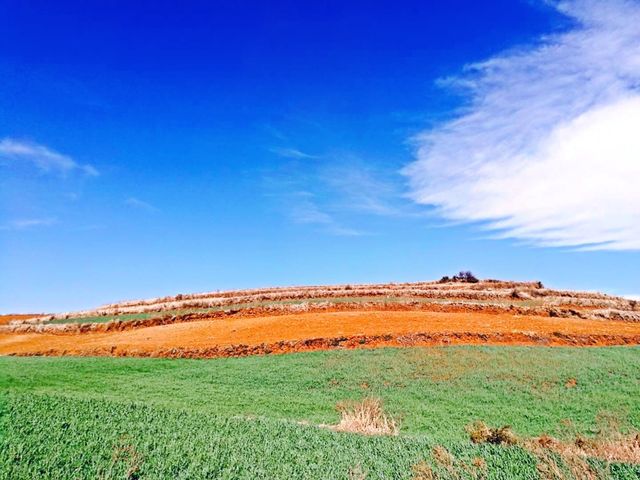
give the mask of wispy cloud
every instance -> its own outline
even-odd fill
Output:
[[[343,226],[331,215],[319,207],[314,200],[313,194],[304,191],[291,194],[291,204],[290,215],[293,221],[300,224],[309,224],[319,226],[327,233],[338,236],[359,236],[364,235],[364,233],[354,229]]]
[[[286,158],[297,159],[315,159],[319,156],[309,154],[297,149],[293,148],[285,148],[277,147],[275,148],[271,148],[270,151],[275,154],[282,157]]]
[[[142,210],[149,212],[157,212],[158,208],[149,203],[139,199],[135,197],[128,197],[125,201],[126,205],[137,209]]]
[[[50,218],[41,218],[19,219],[8,222],[0,227],[1,230],[22,230],[35,228],[42,227],[46,227],[51,226],[57,223],[57,219],[52,217]]]
[[[97,169],[91,165],[87,164],[80,164],[70,157],[47,147],[36,143],[21,141],[9,138],[0,139],[0,159],[8,160],[12,162],[26,162],[30,163],[43,172],[48,173],[55,173],[64,175],[73,171],[81,172],[89,176],[96,176],[100,174]]]
[[[341,151],[321,154],[322,162],[283,162],[262,178],[270,196],[281,198],[279,207],[290,219],[300,224],[323,225],[325,231],[340,235],[371,235],[376,233],[368,230],[364,232],[358,229],[346,227],[355,223],[370,222],[371,217],[391,217],[398,219],[421,216],[425,217],[424,212],[404,196],[404,184],[402,176],[398,172],[398,165],[387,159],[381,161],[371,158],[366,161],[357,153]]]
[[[640,250],[640,133],[640,3],[636,1],[569,0],[551,4],[574,22],[569,31],[541,38],[535,45],[519,48],[467,67],[463,76],[443,82],[467,96],[468,106],[458,117],[417,136],[417,160],[404,170],[409,179],[414,201],[435,207],[441,215],[451,220],[484,222],[488,229],[498,230],[497,236],[522,239],[538,245],[620,250]]]
[[[340,204],[341,208],[363,214],[394,217],[411,216],[415,213],[411,203],[402,198],[399,186],[399,181],[392,181],[394,176],[400,178],[396,171],[380,171],[358,159],[351,158],[349,161],[327,167],[317,177],[331,190],[333,200]]]

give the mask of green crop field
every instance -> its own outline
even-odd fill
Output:
[[[510,425],[521,440],[546,433],[569,442],[578,435],[595,438],[613,432],[624,434],[640,431],[640,348],[447,347],[314,352],[288,355],[209,360],[177,360],[114,358],[0,358],[0,479],[131,478],[283,478],[369,479],[428,478],[426,470],[441,478],[539,478],[541,459],[524,447],[471,443],[464,427],[479,419],[492,426]],[[394,437],[335,432],[317,425],[338,423],[337,402],[379,396],[384,402],[385,410],[400,422],[400,434]],[[592,459],[586,461],[601,478],[640,478],[640,466]],[[446,463],[433,457],[435,447],[444,446],[453,457]],[[571,467],[557,457],[558,472],[571,479]]]

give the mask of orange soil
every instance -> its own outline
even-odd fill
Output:
[[[41,314],[7,314],[3,315],[0,315],[0,325],[8,324],[10,322],[14,320],[22,320],[37,317],[43,315]]]
[[[421,345],[450,343],[591,345],[640,344],[640,323],[505,314],[473,313],[453,313],[414,311],[347,311],[343,312],[309,313],[270,316],[238,317],[170,324],[120,332],[59,334],[49,333],[0,333],[0,355],[84,355],[213,357],[345,347],[392,345]]]

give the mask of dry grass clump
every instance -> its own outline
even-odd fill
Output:
[[[604,438],[588,439],[578,435],[573,442],[564,442],[546,435],[525,442],[524,446],[538,458],[538,471],[543,479],[565,478],[557,462],[558,458],[569,468],[573,478],[588,479],[596,479],[601,478],[599,472],[595,471],[588,461],[589,458],[595,458],[607,462],[619,462],[635,464],[640,464],[640,434],[626,435],[617,434],[612,437]]]
[[[540,437],[537,443],[546,442],[547,447],[560,453],[571,453],[581,456],[596,458],[609,462],[622,462],[627,463],[640,464],[640,433],[629,435],[618,435],[612,438],[590,439],[578,435],[573,443],[564,443],[550,437]]]
[[[500,445],[513,445],[517,443],[517,438],[512,431],[510,426],[504,426],[496,428],[491,428],[481,421],[478,421],[466,427],[466,429],[472,442],[477,444],[484,443],[488,443]]]
[[[559,460],[569,469],[572,478],[595,480],[598,478],[598,473],[593,470],[587,460],[587,455],[577,450],[570,444],[565,444],[547,435],[525,442],[525,447],[537,457],[538,461],[537,468],[541,478],[544,480],[549,479],[565,479],[566,475],[560,465]]]
[[[473,458],[469,463],[458,459],[443,446],[437,445],[432,449],[431,456],[434,460],[436,469],[435,472],[430,464],[423,460],[413,465],[412,470],[412,480],[434,480],[442,477],[437,471],[442,471],[444,476],[453,480],[460,480],[464,479],[481,480],[485,479],[487,474],[487,465],[485,460],[480,457]]]
[[[413,464],[412,471],[412,480],[435,480],[437,477],[433,471],[430,465],[423,460],[422,460],[414,465]]]
[[[444,447],[439,445],[434,447],[432,451],[432,455],[438,464],[447,467],[451,467],[454,463],[455,459],[451,453]]]
[[[388,415],[384,412],[382,401],[378,398],[370,397],[358,402],[341,402],[336,406],[341,415],[341,419],[339,423],[331,428],[337,431],[356,433],[368,435],[397,435],[399,431],[399,426],[395,419]]]
[[[620,436],[616,438],[606,440],[602,440],[586,444],[580,443],[576,440],[575,444],[589,455],[607,461],[613,461],[637,464],[640,464],[640,433],[634,435]]]

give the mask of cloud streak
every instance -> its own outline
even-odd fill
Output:
[[[125,204],[130,207],[141,210],[149,212],[157,212],[158,208],[149,203],[142,200],[136,197],[129,197],[125,200]]]
[[[35,228],[42,227],[46,227],[51,226],[57,223],[57,218],[31,218],[29,219],[20,219],[11,221],[1,227],[0,228],[2,230],[22,230]]]
[[[323,231],[331,235],[340,236],[360,236],[365,234],[359,231],[342,225],[331,215],[320,208],[314,201],[313,194],[302,191],[292,195],[290,215],[294,223],[314,225],[322,227]]]
[[[290,148],[278,147],[276,148],[271,148],[270,151],[275,154],[279,156],[284,158],[297,159],[315,159],[319,158],[316,155],[312,155],[295,148]]]
[[[332,196],[340,205],[342,209],[364,214],[392,217],[412,216],[414,212],[407,207],[414,207],[414,205],[401,198],[400,189],[394,182],[397,172],[379,171],[374,167],[366,165],[363,161],[356,159],[328,167],[319,175],[319,179],[331,190]]]
[[[417,136],[417,159],[402,171],[409,179],[412,198],[418,203],[434,207],[439,214],[454,221],[481,222],[498,237],[521,239],[540,246],[573,247],[588,249],[640,250],[640,124],[640,3],[636,1],[572,0],[551,4],[574,22],[571,30],[542,38],[536,44],[512,50],[466,68],[460,77],[442,80],[444,85],[463,94],[469,102],[459,116]]]
[[[20,141],[9,138],[5,138],[0,141],[0,159],[4,159],[13,162],[24,162],[32,164],[41,171],[45,173],[54,173],[65,175],[74,171],[81,172],[89,176],[98,176],[99,172],[96,168],[88,164],[80,164],[70,157],[47,147],[36,143]]]

